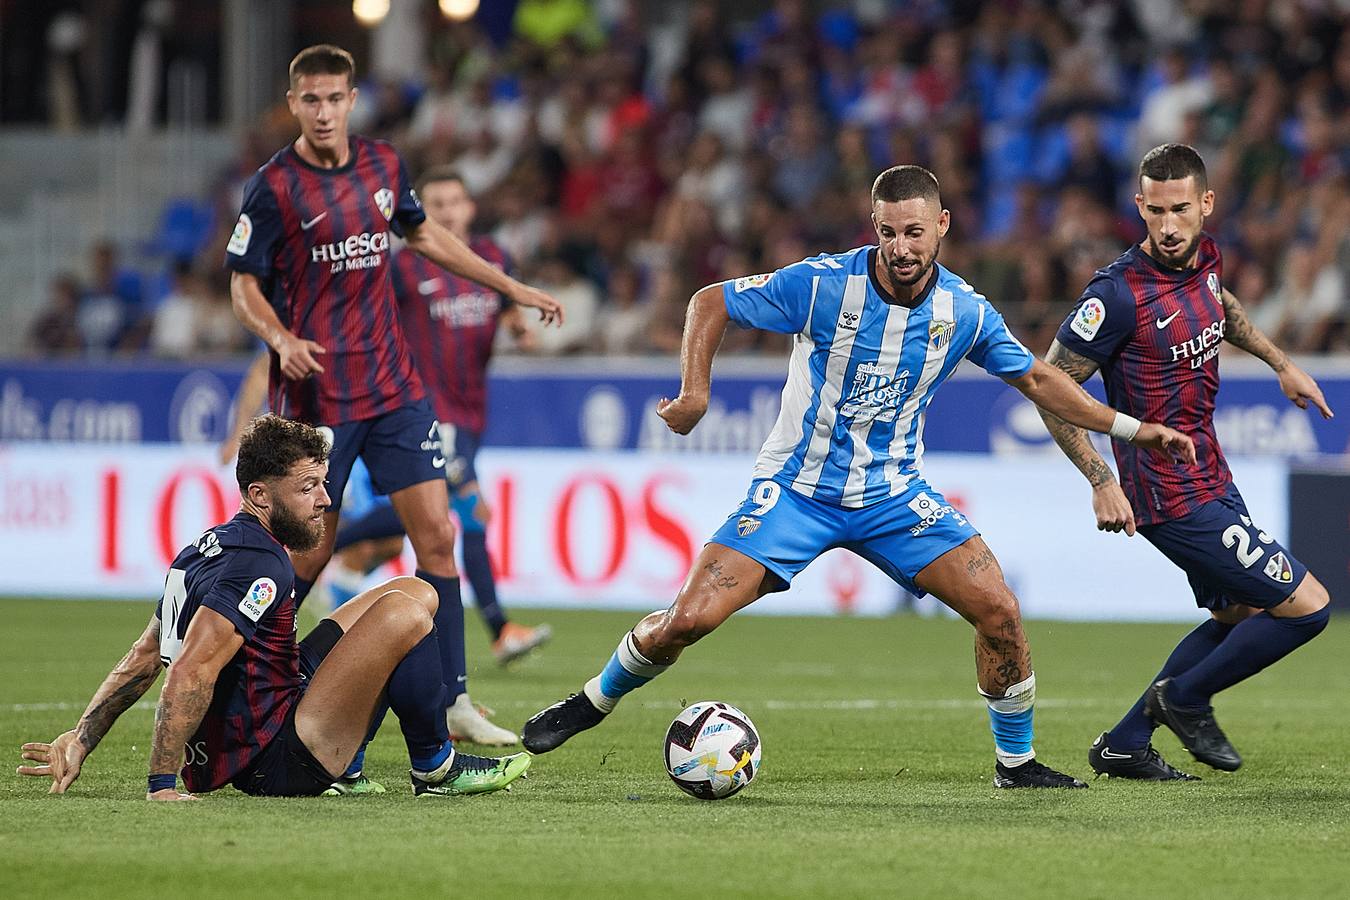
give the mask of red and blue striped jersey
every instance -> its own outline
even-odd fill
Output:
[[[1232,477],[1214,431],[1213,414],[1220,381],[1218,358],[1227,325],[1221,289],[1222,261],[1218,246],[1210,236],[1202,233],[1195,267],[1184,270],[1166,269],[1137,245],[1096,273],[1056,336],[1062,346],[1099,363],[1110,405],[1139,419],[1165,424],[1193,438],[1198,461],[1194,467],[1184,466],[1161,454],[1120,441],[1112,441],[1121,484],[1139,525],[1155,524],[1182,517],[1226,493]]]
[[[177,555],[166,577],[165,590],[156,612],[160,621],[160,656],[171,667],[179,654],[191,620],[203,606],[227,618],[245,640],[241,648],[219,673],[209,708],[185,749],[184,784],[190,792],[213,791],[246,773],[255,758],[280,731],[292,706],[301,696],[294,590],[294,570],[284,547],[251,515],[240,511],[231,521],[207,531]]]
[[[259,277],[282,324],[297,336],[318,342],[327,352],[318,358],[325,372],[299,382],[282,378],[278,355],[272,353],[269,398],[272,411],[316,425],[334,425],[371,418],[424,396],[399,323],[390,277],[390,231],[400,236],[426,219],[402,161],[391,144],[353,136],[348,164],[330,170],[305,163],[291,145],[280,151],[246,184],[242,211],[226,250],[227,267]]]
[[[393,281],[401,317],[418,371],[440,421],[481,434],[486,426],[487,371],[501,314],[509,301],[502,295],[468,279],[450,273],[415,253],[403,251],[395,255]],[[487,262],[504,271],[510,271],[505,252],[488,237],[476,237],[468,245]]]

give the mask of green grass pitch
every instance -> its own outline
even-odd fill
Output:
[[[225,789],[195,804],[155,805],[143,800],[152,710],[133,708],[104,740],[68,797],[48,797],[39,781],[0,775],[0,897],[587,897],[770,897],[1115,898],[1125,896],[1208,898],[1345,896],[1350,882],[1350,771],[1345,710],[1350,690],[1350,622],[1341,617],[1313,645],[1219,698],[1219,718],[1247,761],[1237,774],[1216,773],[1192,761],[1168,732],[1156,741],[1170,761],[1205,777],[1202,783],[1154,785],[1094,780],[1089,791],[1009,792],[991,788],[992,748],[985,712],[975,693],[970,629],[960,621],[906,617],[878,620],[739,617],[690,652],[674,670],[623,703],[610,721],[536,761],[530,778],[508,795],[412,801],[399,732],[391,719],[371,749],[367,770],[392,789],[383,797],[259,801]],[[100,679],[144,626],[149,604],[0,600],[0,742],[15,765],[22,740],[48,740],[72,725]],[[1087,778],[1086,747],[1129,704],[1186,626],[1028,623],[1038,677],[1037,746],[1041,760]],[[543,652],[506,672],[490,664],[478,617],[470,610],[471,693],[512,728],[592,675],[636,616],[630,613],[518,612],[520,621],[551,621],[557,637]],[[723,699],[750,713],[764,738],[762,773],[741,795],[721,803],[694,801],[669,784],[659,757],[664,730],[684,702]]]

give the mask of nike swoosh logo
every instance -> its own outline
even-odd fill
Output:
[[[300,227],[304,230],[308,230],[328,215],[327,211],[321,213],[317,216],[310,220],[301,222]]]
[[[439,279],[430,279],[418,282],[418,289],[420,293],[427,295],[436,291],[439,286]]]
[[[1157,319],[1155,323],[1156,327],[1160,330],[1166,327],[1182,312],[1178,309],[1165,319]]]
[[[446,463],[445,458],[437,456],[432,461],[432,466],[439,469],[444,467]]]
[[[1102,757],[1108,759],[1129,759],[1132,757],[1128,754],[1117,754],[1106,748],[1102,748],[1100,752]]]

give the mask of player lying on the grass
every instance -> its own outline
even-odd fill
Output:
[[[1100,530],[1138,532],[1188,575],[1197,605],[1212,616],[1180,641],[1144,694],[1114,728],[1098,737],[1089,750],[1090,766],[1100,774],[1145,780],[1192,779],[1166,763],[1151,745],[1153,728],[1165,723],[1198,760],[1221,770],[1237,770],[1242,760],[1214,720],[1211,698],[1292,652],[1325,629],[1329,616],[1327,591],[1300,561],[1252,522],[1217,441],[1213,418],[1219,375],[1218,351],[1225,340],[1263,360],[1277,373],[1282,392],[1301,409],[1313,404],[1326,419],[1333,415],[1316,383],[1249,321],[1239,301],[1220,282],[1222,260],[1217,244],[1202,228],[1215,203],[1200,155],[1190,146],[1168,143],[1149,152],[1141,162],[1136,203],[1148,236],[1094,276],[1051,347],[1046,359],[1081,383],[1100,369],[1110,402],[1132,414],[1165,422],[1195,436],[1197,465],[1185,471],[1162,465],[1128,445],[1114,444],[1120,484],[1080,428],[1042,412],[1053,437],[1093,486],[1092,503]]]
[[[527,750],[544,753],[602,720],[624,695],[665,671],[683,650],[762,595],[784,589],[794,575],[830,547],[843,546],[867,559],[915,595],[931,592],[975,626],[978,690],[986,698],[996,747],[996,787],[1086,787],[1079,781],[1036,762],[1031,740],[1035,680],[1018,604],[989,548],[964,516],[922,478],[922,419],[933,393],[966,357],[1070,422],[1193,462],[1191,439],[1171,429],[1134,420],[1098,403],[1063,373],[1038,360],[1010,334],[998,312],[967,283],[935,261],[950,221],[932,174],[917,166],[899,166],[881,173],[872,188],[872,223],[880,243],[840,254],[823,254],[777,271],[702,288],[691,299],[683,340],[681,394],[657,409],[670,428],[684,435],[698,423],[708,407],[712,361],[729,321],[795,335],[780,417],[759,455],[747,499],[705,546],[670,609],[646,616],[621,642],[607,665],[577,693],[532,717],[521,735]]]
[[[146,798],[154,800],[193,799],[176,788],[179,770],[189,792],[208,792],[228,784],[253,795],[302,796],[323,794],[333,788],[364,740],[377,710],[386,702],[399,718],[412,766],[410,774],[414,795],[474,793],[503,789],[530,766],[526,753],[498,759],[458,754],[447,735],[441,665],[433,624],[437,597],[433,587],[418,578],[397,578],[362,594],[327,617],[298,646],[295,637],[295,573],[286,550],[305,551],[322,539],[328,497],[324,484],[328,450],[321,433],[309,426],[270,415],[257,419],[240,441],[236,474],[243,500],[238,514],[181,551],[167,573],[163,597],[143,634],[105,679],[76,726],[50,743],[25,743],[19,774],[51,778],[53,793],[64,793],[79,776],[83,762],[116,720],[148,690],[164,666],[169,670],[156,710]]]

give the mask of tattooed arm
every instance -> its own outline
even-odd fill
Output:
[[[216,681],[221,671],[242,645],[244,638],[227,618],[206,606],[197,608],[185,635],[181,652],[170,668],[157,708],[150,759],[150,774],[177,773],[182,766],[183,748],[202,721],[211,702]],[[148,799],[165,800],[185,799],[191,795],[181,794],[174,788],[167,788],[147,795]]]
[[[1039,412],[1049,432],[1063,452],[1087,479],[1093,490],[1093,506],[1099,530],[1117,532],[1123,530],[1131,537],[1136,530],[1133,513],[1109,466],[1093,446],[1085,429],[1072,424],[1038,406]],[[1045,358],[1048,363],[1062,370],[1081,385],[1100,368],[1095,361],[1069,350],[1055,340]]]
[[[132,647],[106,677],[86,708],[75,729],[62,734],[50,743],[34,742],[24,743],[21,757],[38,765],[19,766],[17,774],[52,778],[51,793],[64,793],[79,776],[83,761],[103,738],[116,720],[142,697],[155,681],[162,666],[160,655],[160,620],[156,614]]]
[[[1222,289],[1222,297],[1226,322],[1224,339],[1262,360],[1277,373],[1281,389],[1288,399],[1302,409],[1307,409],[1310,402],[1317,407],[1326,420],[1334,417],[1315,381],[1288,358],[1261,330],[1251,323],[1237,298],[1226,289]]]

